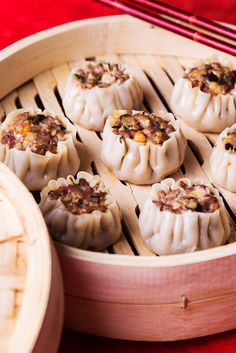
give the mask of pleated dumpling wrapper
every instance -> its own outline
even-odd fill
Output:
[[[235,124],[229,128],[227,128],[219,135],[210,158],[210,170],[213,181],[220,186],[232,192],[236,192],[236,124]]]
[[[216,189],[203,183],[200,179],[181,179],[176,182],[172,179],[168,178],[157,184],[153,185],[149,195],[140,214],[139,223],[141,235],[149,249],[160,255],[166,255],[191,252],[198,250],[206,249],[222,245],[226,242],[230,234],[230,227],[229,218],[221,197]]]
[[[186,144],[186,140],[181,130],[179,122],[175,120],[173,114],[164,112],[152,113],[140,111],[133,111],[122,110],[114,112],[107,120],[103,133],[102,156],[103,161],[109,170],[120,179],[136,184],[151,184],[159,181],[166,176],[176,171],[180,166],[184,159]]]
[[[199,62],[196,66],[186,71],[183,77],[179,78],[175,83],[171,98],[171,106],[175,115],[179,117],[196,130],[204,132],[211,132],[215,133],[220,132],[226,127],[230,126],[236,122],[236,61],[233,59],[229,59],[225,56],[220,56],[214,58]]]
[[[8,114],[6,118],[0,127],[0,161],[6,164],[31,191],[40,190],[46,185],[50,179],[67,176],[69,174],[74,174],[78,171],[80,164],[80,159],[77,152],[76,128],[70,123],[68,119],[62,116],[58,116],[46,110],[42,111],[39,109],[35,111],[30,108],[28,109],[17,109]]]
[[[143,99],[143,92],[135,76],[135,70],[123,64],[103,62],[104,61],[81,61],[78,65],[77,69],[73,70],[69,76],[65,89],[63,100],[63,106],[68,117],[76,124],[88,129],[99,131],[103,130],[106,118],[113,110],[120,109],[140,109]]]
[[[41,201],[39,206],[42,212],[50,233],[54,239],[60,242],[77,248],[101,251],[115,242],[119,237],[121,233],[121,214],[118,206],[111,196],[98,175],[91,175],[85,172],[79,172],[75,179],[70,175],[66,179],[60,178],[57,180],[53,180],[41,191]]]

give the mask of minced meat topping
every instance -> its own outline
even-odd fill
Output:
[[[236,129],[234,129],[234,130],[228,133],[227,136],[228,137],[223,138],[222,141],[224,145],[225,149],[226,150],[230,152],[235,152],[236,150]]]
[[[175,131],[174,127],[159,116],[153,113],[144,112],[141,113],[117,115],[116,113],[113,113],[111,121],[111,126],[114,134],[123,136],[131,139],[136,142],[145,143],[149,140],[154,144],[161,145],[162,143],[170,138],[169,134]]]
[[[51,200],[56,200],[60,198],[61,201],[71,214],[79,215],[87,213],[91,213],[95,210],[102,212],[106,212],[107,208],[106,203],[106,197],[107,193],[99,190],[98,186],[91,187],[87,181],[83,178],[81,178],[78,184],[73,183],[66,186],[62,186],[55,190],[50,191],[48,194]]]
[[[111,86],[115,82],[120,85],[130,78],[127,72],[126,74],[120,65],[116,63],[96,62],[91,62],[87,64],[86,69],[79,69],[73,74],[74,78],[81,88],[90,89],[96,86],[103,88]]]
[[[219,94],[225,95],[234,88],[236,81],[236,70],[230,70],[230,68],[223,66],[218,62],[211,62],[213,63],[203,65],[196,67],[192,68],[184,77],[190,80],[192,87],[200,87],[200,90],[206,93],[209,93],[215,96]]]
[[[41,113],[34,114],[29,112],[23,112],[25,113],[18,114],[12,122],[6,129],[1,132],[0,139],[0,143],[8,145],[10,149],[14,147],[19,150],[25,151],[28,146],[32,152],[41,155],[45,155],[47,151],[56,154],[58,142],[65,139],[66,129],[57,119],[51,116],[46,116]]]
[[[168,211],[173,213],[178,214],[182,213],[188,210],[197,212],[212,213],[220,207],[217,199],[209,187],[203,184],[197,185],[188,186],[184,181],[180,181],[177,189],[168,191],[160,190],[158,194],[159,196],[159,200],[153,200],[153,203],[162,211]]]

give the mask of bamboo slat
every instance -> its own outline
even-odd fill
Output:
[[[60,336],[61,328],[55,328],[56,320],[61,327],[62,323],[63,302],[62,297],[61,279],[57,260],[52,258],[50,252],[50,244],[45,226],[40,213],[29,192],[9,169],[0,162],[0,208],[1,222],[0,245],[0,353],[37,352],[47,347],[52,352],[56,352]],[[57,314],[46,314],[46,310],[49,303],[52,288],[53,290],[51,268],[60,279],[54,287],[55,291],[52,300],[58,302]],[[55,338],[54,342],[49,342],[46,335],[53,330]],[[6,112],[12,104],[10,99],[6,99]],[[48,320],[48,328],[42,325],[44,319]],[[41,340],[37,345],[36,340],[40,334]]]
[[[0,256],[0,333],[1,331],[0,341],[1,352],[7,352],[8,348],[9,348],[11,336],[14,329],[17,318],[17,310],[21,305],[22,301],[18,301],[16,306],[16,292],[23,294],[25,284],[27,260],[26,259],[26,255],[19,246],[19,242],[24,240],[23,232],[23,228],[19,219],[13,207],[4,195],[0,191],[0,203],[1,225]],[[22,262],[16,261],[16,260],[20,255],[23,260]]]
[[[91,132],[78,127],[78,150],[81,160],[81,170],[99,174],[117,202],[121,210],[123,218],[123,231],[118,241],[111,247],[100,253],[85,251],[58,244],[56,244],[62,268],[66,299],[66,326],[90,333],[128,339],[168,340],[188,338],[221,331],[236,327],[236,310],[234,305],[236,293],[235,277],[236,243],[191,254],[161,257],[155,256],[146,246],[139,235],[138,216],[150,190],[150,186],[139,186],[120,181],[106,169],[101,160],[100,153],[102,142],[102,133]],[[149,111],[170,110],[170,98],[174,83],[183,72],[184,68],[193,64],[200,58],[209,57],[217,51],[143,22],[127,16],[119,16],[110,18],[94,19],[70,24],[50,30],[27,39],[1,53],[0,78],[0,123],[11,110],[22,107],[46,108],[60,115],[64,114],[62,100],[66,81],[71,69],[82,58],[93,57],[126,63],[136,68],[136,76],[144,92],[143,108]],[[4,315],[21,314],[22,309],[29,314],[24,304],[27,282],[25,278],[28,268],[28,248],[25,235],[16,225],[8,242],[0,240],[0,347],[6,350],[9,343],[9,334],[14,328],[14,319],[1,321]],[[180,169],[172,176],[176,179],[185,176],[190,178],[201,177],[204,181],[211,182],[209,167],[209,158],[217,135],[199,133],[182,122],[182,129],[188,141],[185,159]],[[43,323],[43,331],[50,332],[54,340],[48,316],[53,318],[56,304],[52,292],[62,292],[60,276],[57,271],[52,273],[49,301]],[[236,195],[219,188],[231,215],[232,227],[232,240],[235,240]],[[45,336],[40,332],[36,344],[46,344]],[[30,244],[35,244],[36,227],[30,238]],[[15,342],[20,341],[18,328]],[[15,303],[14,309],[10,304],[14,297]],[[58,334],[60,328],[59,323],[55,326]],[[52,257],[56,262],[54,252],[52,247]],[[21,216],[23,211],[18,207]],[[22,325],[22,319],[17,325]]]

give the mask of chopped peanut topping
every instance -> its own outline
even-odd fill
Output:
[[[149,140],[154,144],[160,145],[170,138],[170,133],[174,132],[175,130],[172,124],[167,122],[159,116],[153,113],[149,113],[144,111],[144,112],[133,114],[126,114],[128,113],[118,115],[117,112],[114,112],[111,118],[110,123],[114,134],[123,136],[131,139],[136,142],[145,143]]]
[[[122,84],[129,79],[129,75],[125,73],[123,68],[119,64],[115,63],[107,63],[102,61],[100,62],[92,62],[88,63],[86,69],[78,69],[73,75],[75,81],[79,84],[81,88],[90,89],[96,86],[100,88],[105,88],[111,86],[114,82],[118,85]]]
[[[192,87],[200,87],[200,90],[206,93],[209,93],[215,96],[221,94],[225,95],[231,91],[234,87],[236,83],[236,70],[230,70],[228,67],[224,66],[217,62],[213,62],[209,64],[200,65],[202,66],[192,68],[184,77],[190,80]]]
[[[167,191],[160,190],[158,194],[158,200],[152,200],[161,211],[166,211],[171,212],[176,214],[180,214],[188,210],[197,212],[212,213],[220,207],[220,206],[216,197],[209,187],[203,184],[197,185],[188,186],[184,181],[180,181],[177,189]]]

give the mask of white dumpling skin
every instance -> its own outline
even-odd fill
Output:
[[[226,151],[224,145],[222,141],[223,138],[227,137],[227,133],[231,130],[236,128],[236,123],[231,128],[227,128],[219,135],[209,160],[211,176],[214,183],[232,192],[236,192],[236,152],[232,152]]]
[[[0,144],[0,161],[7,165],[27,187],[31,191],[40,190],[52,179],[60,177],[64,177],[70,174],[74,174],[78,171],[80,164],[80,159],[77,151],[76,128],[70,123],[68,119],[62,116],[55,116],[66,128],[67,133],[65,140],[58,142],[57,153],[52,153],[47,151],[45,155],[40,155],[33,152],[28,146],[25,151],[19,150],[14,147],[10,149],[7,144]],[[9,124],[13,121],[17,115],[25,112],[38,113],[54,116],[55,114],[46,110],[42,112],[39,108],[36,112],[30,108],[26,109],[17,109],[8,114],[0,128],[0,132],[7,128]]]
[[[230,126],[236,122],[236,85],[228,94],[219,94],[215,96],[213,94],[202,92],[198,86],[193,88],[191,83],[187,78],[181,77],[175,82],[171,97],[171,106],[175,115],[183,120],[189,125],[195,129],[202,132],[208,132],[217,133],[222,131],[226,127]],[[209,63],[215,60],[222,64],[222,65],[230,67],[232,70],[236,70],[236,64],[233,59],[229,59],[223,56],[218,56],[218,57],[197,63],[196,66],[206,63]]]
[[[90,130],[101,131],[103,130],[108,115],[112,113],[113,110],[120,109],[140,109],[143,101],[143,92],[139,83],[135,76],[135,69],[130,68],[125,65],[121,64],[124,70],[124,72],[129,74],[129,79],[128,79],[120,85],[116,83],[104,88],[100,88],[96,86],[90,89],[85,89],[80,87],[73,78],[73,74],[76,70],[72,71],[68,78],[63,98],[63,105],[68,118],[76,124]],[[78,64],[78,68],[85,68],[88,62],[82,61]]]
[[[103,250],[117,241],[121,233],[121,214],[118,206],[109,193],[106,195],[106,204],[107,208],[106,212],[103,212],[96,210],[91,213],[87,213],[78,215],[72,214],[63,204],[60,199],[54,200],[50,200],[48,194],[51,190],[55,190],[61,186],[70,184],[72,179],[74,183],[78,183],[80,178],[84,178],[91,186],[99,185],[99,190],[108,192],[107,191],[98,175],[94,176],[84,172],[79,172],[75,179],[69,175],[66,179],[60,178],[57,180],[53,180],[41,191],[41,200],[39,205],[50,233],[55,240],[61,243],[78,248],[86,250],[102,251]]]
[[[180,127],[180,123],[174,119],[174,116],[170,113],[161,112],[156,113],[173,125],[176,131],[171,133],[171,137],[161,145],[156,145],[149,141],[142,143],[136,142],[131,139],[122,137],[113,133],[110,124],[110,116],[107,120],[103,134],[102,155],[102,159],[107,168],[118,178],[135,184],[142,185],[158,182],[166,176],[178,170],[184,159],[186,144],[186,140]],[[137,111],[133,111],[133,113],[137,113]],[[124,110],[123,113],[128,112]]]
[[[207,213],[192,211],[188,211],[178,214],[166,211],[160,211],[153,201],[158,199],[158,194],[159,190],[168,190],[176,188],[178,183],[172,179],[168,178],[159,183],[152,186],[149,197],[146,201],[139,217],[139,225],[142,238],[150,250],[159,255],[169,255],[181,253],[186,253],[210,248],[222,245],[226,242],[230,234],[230,227],[229,218],[221,197],[216,189],[211,188],[218,200],[220,207],[212,213]],[[182,179],[190,185],[202,182],[198,179],[192,180],[187,179]]]

